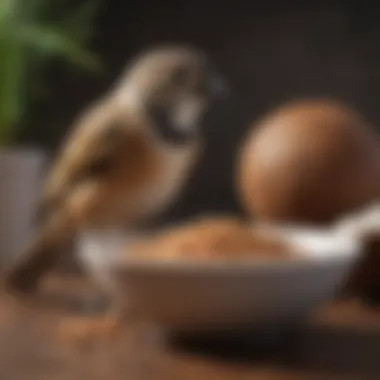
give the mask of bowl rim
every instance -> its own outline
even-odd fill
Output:
[[[139,270],[148,270],[174,272],[174,271],[187,272],[230,272],[234,271],[245,272],[250,272],[258,270],[263,271],[305,269],[338,266],[350,264],[359,258],[359,254],[351,253],[343,255],[333,255],[326,257],[307,257],[284,259],[258,259],[258,258],[235,260],[206,260],[208,261],[179,259],[175,260],[147,259],[132,258],[123,260],[122,264],[114,262],[103,265],[112,270],[120,271]]]

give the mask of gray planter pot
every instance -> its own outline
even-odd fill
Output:
[[[0,150],[0,268],[3,268],[20,253],[27,243],[33,232],[36,207],[40,194],[44,172],[45,156],[43,152],[39,150],[25,149]]]

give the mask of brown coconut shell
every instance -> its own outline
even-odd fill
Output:
[[[238,159],[236,184],[243,206],[250,215],[262,220],[287,222],[324,224],[335,220],[344,213],[352,211],[380,196],[380,138],[376,131],[358,112],[337,101],[319,99],[293,101],[272,111],[252,126],[244,142]]]

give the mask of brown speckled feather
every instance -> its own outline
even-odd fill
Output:
[[[173,163],[167,153],[152,136],[147,133],[147,128],[139,124],[141,121],[119,112],[112,103],[101,103],[89,112],[70,136],[51,171],[51,175],[47,178],[45,190],[41,203],[43,222],[34,242],[20,258],[24,263],[16,262],[13,270],[11,269],[6,280],[16,288],[33,288],[32,282],[41,274],[54,264],[54,256],[49,251],[66,240],[70,236],[84,228],[125,224],[132,223],[149,211],[145,212],[143,199],[139,199],[142,193],[149,197],[149,189],[171,193],[175,178],[169,178],[167,191],[165,187],[165,178],[170,173]],[[195,146],[190,146],[182,159],[186,161],[182,171],[187,176],[186,164],[190,168],[196,156]],[[182,178],[178,178],[179,185]]]
[[[108,199],[108,193],[114,194],[110,200],[120,197],[126,198],[128,194],[156,179],[160,170],[160,157],[145,134],[145,129],[138,125],[139,121],[127,114],[123,114],[109,101],[96,106],[82,121],[80,125],[70,136],[48,178],[41,204],[48,216],[50,210],[59,207],[66,207],[71,217],[81,224],[90,217],[97,219],[95,213],[100,206],[96,206]]]

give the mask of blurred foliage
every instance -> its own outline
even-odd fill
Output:
[[[0,145],[12,144],[18,129],[28,114],[37,90],[43,88],[43,69],[54,59],[58,58],[63,59],[66,63],[85,70],[95,71],[101,68],[98,59],[85,46],[93,34],[95,16],[99,5],[99,1],[87,0],[81,5],[74,7],[68,6],[66,0],[0,0]]]

